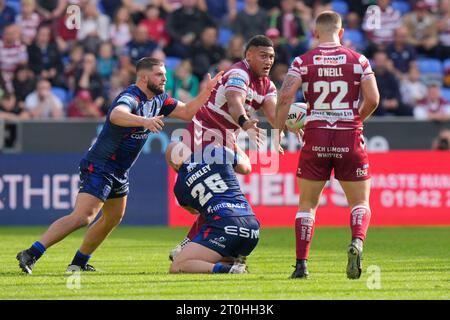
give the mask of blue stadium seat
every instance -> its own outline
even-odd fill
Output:
[[[409,3],[404,1],[393,1],[391,4],[392,7],[396,10],[397,10],[403,15],[411,11],[411,7]]]
[[[344,38],[344,41],[348,41],[352,43],[356,48],[360,49],[364,46],[365,42],[365,38],[363,33],[361,31],[357,30],[345,30],[343,38]]]
[[[450,58],[449,58],[445,60],[444,59],[443,65],[445,74],[446,73],[450,73]]]
[[[243,0],[237,0],[236,3],[236,8],[237,12],[239,12],[243,10],[245,6],[245,1]]]
[[[450,88],[442,88],[441,90],[442,96],[444,99],[450,102]]]
[[[346,2],[342,1],[333,1],[332,4],[332,10],[338,13],[343,17],[347,15],[349,11],[348,5]]]
[[[425,58],[421,58],[417,60],[417,64],[420,72],[423,74],[431,74],[429,73],[438,74],[442,74],[443,72],[443,67],[441,61],[437,59]]]
[[[12,8],[17,12],[15,13],[20,13],[21,11],[21,1],[19,0],[7,0],[6,3],[6,5]]]
[[[63,88],[59,87],[52,87],[51,92],[61,100],[65,107],[68,101],[68,97],[67,90]]]
[[[166,57],[165,62],[165,67],[168,69],[174,70],[178,65],[181,61],[181,59],[177,57],[172,57],[168,56],[170,57]]]
[[[233,33],[231,29],[225,28],[220,28],[219,30],[218,43],[225,47],[228,47],[229,42],[233,35]]]

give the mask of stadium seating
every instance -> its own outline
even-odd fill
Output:
[[[176,68],[181,61],[181,59],[177,57],[172,57],[168,56],[170,57],[166,57],[165,62],[165,67],[172,70]]]
[[[245,6],[245,1],[243,0],[237,0],[236,3],[236,8],[237,12],[239,12],[243,10]]]
[[[232,37],[233,37],[233,33],[231,29],[225,28],[220,28],[219,33],[218,40],[219,44],[220,44],[225,47],[228,47],[229,42]]]
[[[443,98],[449,102],[450,102],[450,88],[442,88],[441,90],[442,96]]]
[[[333,1],[332,4],[332,10],[336,11],[338,13],[342,16],[344,16],[348,14],[349,10],[348,5],[346,2],[342,1]]]
[[[21,11],[21,1],[19,0],[7,0],[6,2],[7,6],[11,7],[12,8],[17,12],[15,13],[20,13]]]
[[[51,92],[60,99],[64,106],[65,107],[67,106],[68,100],[68,94],[66,89],[59,87],[52,87]]]
[[[442,74],[443,72],[443,66],[440,60],[436,59],[428,58],[418,58],[417,63],[419,70],[422,74]]]
[[[392,7],[396,10],[397,10],[403,15],[411,11],[411,7],[409,3],[405,1],[393,1],[391,4]]]
[[[365,42],[365,38],[363,33],[361,31],[357,30],[345,30],[343,38],[344,38],[344,42],[348,41],[349,42],[356,47],[357,51],[359,48],[359,50],[364,49]]]

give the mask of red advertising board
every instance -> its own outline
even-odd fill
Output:
[[[416,225],[450,225],[450,152],[417,151],[397,151],[391,152],[370,154],[370,165],[372,177],[371,204],[372,214],[371,225],[385,226]],[[255,213],[261,222],[262,226],[292,226],[296,215],[299,194],[295,174],[299,155],[295,153],[288,153],[280,157],[277,172],[269,173],[262,173],[265,167],[258,164],[253,165],[252,174],[245,176],[238,176],[242,190],[250,202]],[[331,179],[324,191],[316,217],[316,225],[329,226],[347,226],[349,222],[349,209],[347,205],[345,196],[337,180]],[[173,193],[173,187],[176,176],[173,170],[169,170],[169,226],[187,226],[193,222],[194,217],[178,206],[177,202]]]

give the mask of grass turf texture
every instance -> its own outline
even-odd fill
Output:
[[[248,260],[251,274],[241,275],[169,275],[167,271],[169,267],[168,252],[187,233],[185,228],[129,227],[119,227],[95,253],[90,262],[100,271],[95,273],[81,273],[80,289],[68,289],[66,285],[69,275],[64,271],[81,242],[84,231],[79,231],[48,250],[34,268],[33,275],[28,276],[20,272],[15,257],[17,252],[29,246],[46,229],[41,227],[0,227],[0,242],[2,246],[0,253],[0,299],[244,299],[450,299],[450,227],[400,228],[371,228],[364,248],[363,274],[359,280],[348,280],[345,275],[346,261],[346,250],[351,232],[346,228],[316,228],[309,263],[310,280],[294,280],[288,279],[293,270],[291,266],[295,261],[295,248],[293,230],[289,228],[267,228],[262,230],[260,243]],[[366,271],[369,265],[377,265],[381,270],[381,289],[369,289],[367,283],[370,276]]]

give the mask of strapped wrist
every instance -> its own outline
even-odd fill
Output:
[[[248,121],[249,119],[245,114],[241,114],[243,115],[240,115],[238,119],[238,123],[241,128],[243,128],[244,123]]]

